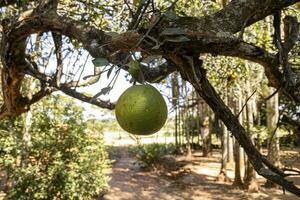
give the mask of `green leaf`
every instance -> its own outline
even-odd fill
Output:
[[[134,61],[130,61],[128,64],[128,68],[129,67],[128,71],[131,75],[133,78],[139,77],[138,76],[140,69],[140,65],[139,67],[140,63],[138,61],[132,60]]]
[[[107,78],[109,78],[114,68],[114,66],[113,66],[108,70],[107,74]]]
[[[107,94],[111,91],[112,87],[108,86],[103,88],[100,90],[100,92],[93,96],[93,99],[95,99],[102,95],[106,95]]]
[[[100,95],[105,95],[109,93],[111,91],[112,87],[109,86],[107,87],[102,88],[99,94]]]
[[[135,80],[139,82],[143,82],[144,81],[143,79],[143,75],[140,69],[140,63],[137,61],[133,60],[129,62],[128,65],[129,68],[128,71]]]
[[[100,57],[98,58],[96,58],[92,60],[92,64],[93,63],[95,67],[105,66],[109,64],[108,60],[104,58]]]

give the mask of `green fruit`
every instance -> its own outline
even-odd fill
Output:
[[[134,85],[129,88],[122,94],[118,100],[115,108],[115,112],[117,120],[120,126],[126,131],[133,134],[140,135],[149,135],[154,133],[160,130],[166,121],[168,112],[166,103],[163,98],[159,91],[150,85]]]

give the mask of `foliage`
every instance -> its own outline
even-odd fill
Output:
[[[129,147],[129,153],[134,156],[137,160],[137,163],[142,167],[149,168],[153,168],[162,161],[162,159],[165,155],[172,154],[175,152],[176,148],[173,144],[164,144],[154,143],[150,144],[147,144]]]
[[[103,191],[107,185],[107,178],[105,174],[109,165],[102,138],[97,134],[87,134],[87,123],[83,120],[82,109],[73,105],[74,102],[62,97],[54,97],[42,102],[33,109],[32,122],[29,130],[30,140],[26,140],[23,133],[25,129],[24,116],[13,120],[2,121],[0,129],[0,167],[6,171],[9,188],[6,198],[11,199],[29,200],[36,199],[89,199]]]

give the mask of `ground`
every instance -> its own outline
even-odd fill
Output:
[[[127,148],[125,146],[116,148],[118,152],[117,160],[113,166],[111,174],[110,187],[110,191],[102,198],[105,200],[180,200],[184,199],[189,200],[215,200],[220,199],[225,200],[242,199],[281,200],[294,200],[298,198],[294,195],[289,193],[283,194],[282,189],[269,189],[262,187],[259,192],[252,193],[246,192],[243,190],[233,188],[230,183],[221,183],[215,181],[220,169],[220,153],[215,150],[211,158],[206,158],[202,157],[200,152],[194,153],[192,158],[187,158],[184,156],[178,156],[176,159],[180,162],[186,163],[177,176],[173,176],[170,174],[163,174],[153,171],[147,171],[140,168],[136,163],[134,158],[129,155]],[[233,178],[233,170],[229,170],[229,176]],[[259,178],[259,182],[262,184],[266,181],[262,178]]]

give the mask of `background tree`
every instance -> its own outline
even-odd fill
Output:
[[[34,106],[33,105],[31,123],[29,127],[27,121],[27,115],[18,117],[14,119],[2,121],[0,129],[0,142],[1,146],[0,151],[0,168],[6,173],[6,199],[12,199],[89,199],[94,196],[97,196],[107,188],[107,172],[109,164],[101,135],[101,129],[93,130],[88,129],[88,123],[83,120],[82,108],[72,105],[75,103],[64,97],[55,96],[46,98]],[[24,139],[25,134],[30,136],[30,141]],[[88,132],[93,131],[93,134]]]

